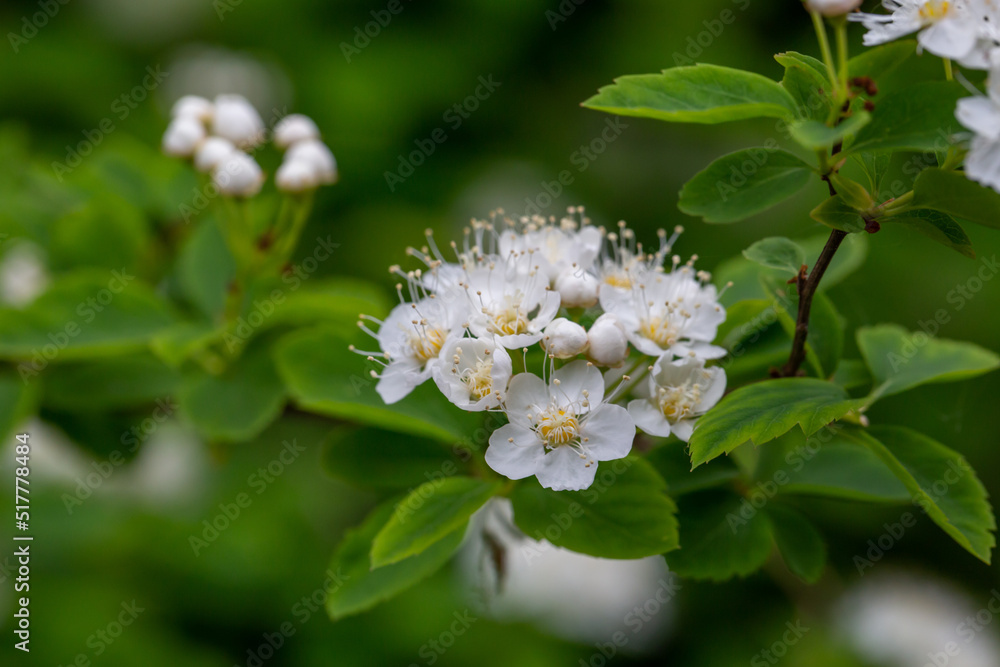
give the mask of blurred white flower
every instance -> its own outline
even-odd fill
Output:
[[[488,339],[454,338],[441,351],[441,362],[433,367],[433,377],[438,388],[451,403],[466,411],[480,411],[498,408],[506,398],[508,384],[512,374],[512,362],[507,350]]]
[[[629,403],[628,410],[638,428],[651,435],[665,437],[673,434],[686,443],[691,436],[697,418],[714,406],[724,395],[726,384],[726,376],[723,369],[716,367],[706,369],[704,360],[688,357],[673,361],[667,356],[659,358],[654,365],[646,387],[648,397],[634,400]]]
[[[219,162],[212,172],[212,180],[222,193],[230,196],[251,197],[257,194],[263,185],[264,175],[261,169],[254,159],[246,153],[236,150]]]
[[[320,183],[314,166],[310,163],[300,160],[285,160],[278,169],[275,175],[275,183],[279,191],[287,193],[301,193],[316,189]]]
[[[965,173],[972,180],[1000,192],[1000,72],[995,71],[990,77],[988,95],[978,95],[960,99],[956,111],[956,117],[963,125],[974,133],[968,154],[965,159]]]
[[[586,489],[594,483],[598,461],[616,460],[629,455],[635,435],[635,426],[626,409],[604,401],[604,380],[599,370],[583,360],[573,362],[555,371],[547,383],[532,373],[517,374],[510,382],[507,399],[503,408],[510,422],[496,430],[491,436],[485,458],[492,469],[514,480],[535,476],[543,487],[558,491]]]
[[[298,142],[309,140],[318,140],[320,136],[319,129],[313,120],[303,114],[290,114],[279,121],[274,128],[273,137],[275,145],[282,149],[287,148]]]
[[[226,139],[219,137],[209,137],[200,143],[195,153],[194,160],[194,164],[197,169],[202,172],[210,172],[215,168],[225,159],[237,151],[233,143]]]
[[[12,245],[0,259],[0,300],[9,305],[20,307],[28,304],[46,289],[49,282],[48,272],[42,258],[42,250],[33,244],[21,242]]]
[[[994,626],[978,621],[984,627],[976,631],[976,614],[990,604],[993,598],[974,601],[947,583],[929,577],[896,573],[872,575],[857,584],[840,601],[835,617],[836,625],[861,657],[875,664],[896,667],[909,667],[938,664],[950,667],[994,667],[1000,663],[1000,647],[996,639]],[[947,652],[951,643],[957,651]],[[996,615],[987,609],[991,617]]]
[[[180,116],[172,120],[167,127],[163,136],[162,145],[164,153],[170,156],[187,158],[192,156],[199,145],[206,138],[206,131],[202,122],[190,116]]]
[[[171,110],[171,115],[173,118],[186,117],[190,117],[205,123],[211,122],[214,111],[214,105],[206,98],[195,95],[185,95],[176,101]]]
[[[212,132],[216,135],[229,140],[238,147],[244,149],[252,148],[262,143],[265,139],[265,128],[264,123],[257,111],[247,99],[240,95],[227,94],[216,96],[214,106],[214,114],[212,120]]]
[[[320,183],[333,184],[338,180],[337,164],[334,155],[327,146],[317,139],[306,139],[293,144],[284,156],[287,162],[299,161],[311,164]]]

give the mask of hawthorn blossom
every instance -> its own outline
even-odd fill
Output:
[[[673,434],[686,443],[692,434],[696,420],[716,404],[724,395],[726,384],[726,376],[723,369],[716,367],[706,368],[703,360],[688,357],[674,361],[662,356],[654,365],[647,386],[647,397],[630,401],[628,411],[638,428],[651,435],[665,437]]]
[[[725,311],[719,303],[716,288],[708,282],[708,274],[700,272],[696,275],[690,262],[670,273],[659,271],[627,274],[634,279],[629,289],[601,289],[600,303],[606,313],[614,314],[624,328],[628,339],[642,354],[657,357],[667,353],[677,357],[692,355],[705,359],[724,357],[725,349],[710,344],[716,336],[718,327],[725,319]],[[675,258],[675,266],[680,259]]]
[[[850,20],[861,22],[868,31],[864,36],[864,45],[869,46],[883,44],[916,32],[918,42],[922,48],[939,57],[958,61],[970,67],[983,60],[983,50],[994,29],[993,25],[1000,16],[993,0],[883,0],[883,5],[891,14],[854,13],[849,15]]]
[[[549,280],[553,282],[566,271],[581,273],[590,269],[598,256],[603,242],[601,231],[591,225],[582,207],[570,207],[567,215],[557,222],[538,216],[523,219],[517,223],[509,220],[505,221],[507,228],[499,234],[499,254],[504,255],[512,252],[536,251],[545,261],[545,267]],[[493,226],[497,224],[494,217]]]
[[[512,361],[505,348],[488,339],[452,338],[441,351],[440,361],[433,366],[433,378],[438,388],[447,399],[461,409],[475,412],[499,407],[506,398],[508,384],[512,375]]]
[[[588,358],[597,365],[612,367],[620,367],[627,358],[629,352],[627,335],[623,326],[613,314],[604,313],[594,322],[588,332]]]
[[[965,173],[972,180],[1000,192],[1000,74],[992,74],[987,95],[977,95],[959,100],[955,116],[963,125],[974,133],[965,162]]]
[[[580,490],[588,488],[594,481],[598,462],[619,459],[628,455],[635,435],[635,426],[626,409],[604,401],[604,380],[599,370],[586,361],[574,361],[554,372],[548,383],[532,373],[520,373],[511,380],[503,409],[510,421],[491,435],[485,458],[492,469],[514,480],[535,476],[543,487],[555,490]]]

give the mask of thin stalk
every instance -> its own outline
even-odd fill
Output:
[[[838,78],[832,52],[823,17],[820,13],[814,11],[810,12],[819,43],[823,61],[826,66],[831,85],[833,86],[834,90],[838,89]]]
[[[951,60],[946,58],[943,61],[946,79],[948,81],[954,81],[954,73],[953,64]]]
[[[842,102],[847,100],[849,96],[848,82],[849,80],[849,50],[847,32],[847,23],[846,19],[839,19],[835,25],[835,33],[838,57],[839,81],[839,89],[837,95],[837,99]]]

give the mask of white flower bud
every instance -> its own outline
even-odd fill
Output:
[[[806,8],[810,11],[814,11],[828,17],[842,16],[851,12],[858,8],[862,4],[863,0],[805,0]]]
[[[256,110],[244,97],[237,95],[219,95],[215,101],[215,108],[212,126],[213,133],[231,141],[237,146],[244,149],[253,147],[263,142],[265,132],[264,123]]]
[[[298,142],[307,140],[320,138],[320,132],[314,121],[302,114],[292,114],[283,118],[274,128],[274,144],[280,148],[287,148]]]
[[[547,353],[561,359],[572,358],[586,351],[589,344],[587,332],[582,326],[564,318],[556,318],[544,330],[541,344]]]
[[[163,136],[162,143],[162,150],[168,155],[175,157],[188,157],[192,156],[198,145],[205,138],[206,132],[202,122],[190,117],[180,117],[173,120],[168,126]]]
[[[585,308],[595,305],[598,300],[598,293],[599,283],[595,277],[589,273],[572,266],[563,271],[557,278],[555,282],[555,288],[561,296],[561,306],[568,308]]]
[[[172,118],[189,117],[206,123],[211,121],[214,111],[214,107],[211,101],[205,98],[194,95],[186,95],[176,101],[171,110]]]
[[[237,150],[233,143],[226,139],[212,136],[205,139],[198,147],[194,157],[194,164],[197,169],[202,172],[211,172],[219,163]]]
[[[607,313],[598,318],[591,327],[588,333],[589,347],[589,357],[595,364],[612,367],[619,367],[628,356],[628,342],[624,328],[615,316]]]
[[[338,175],[336,161],[333,154],[327,146],[318,140],[309,139],[293,144],[286,154],[285,160],[289,162],[296,161],[302,161],[312,165],[320,183],[329,184],[335,183]]]
[[[212,174],[213,181],[223,194],[233,196],[250,197],[256,195],[261,189],[264,179],[262,170],[252,157],[241,151],[234,151],[217,165]]]
[[[290,193],[299,193],[315,189],[319,184],[319,179],[315,169],[312,164],[301,160],[286,160],[279,168],[275,175],[275,182],[279,191]]]

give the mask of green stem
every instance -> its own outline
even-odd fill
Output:
[[[818,12],[810,12],[819,43],[823,61],[826,66],[831,84],[835,91],[838,87],[838,78],[828,37],[824,21],[822,15]]]
[[[838,64],[839,74],[837,98],[841,104],[849,98],[849,90],[848,86],[849,74],[849,48],[847,34],[847,23],[846,18],[841,17],[835,24],[835,32],[838,56]]]
[[[954,81],[954,75],[953,64],[950,59],[943,59],[945,74],[947,81]]]

